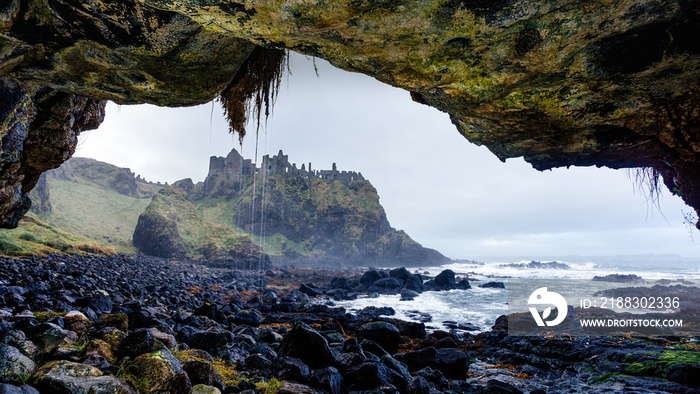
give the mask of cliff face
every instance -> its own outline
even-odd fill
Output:
[[[196,185],[186,182],[179,182],[174,185],[185,191],[189,199],[202,213],[205,219],[252,234],[268,253],[293,260],[297,258],[334,260],[355,264],[398,265],[436,265],[448,260],[436,250],[425,248],[413,240],[404,232],[392,228],[380,203],[376,189],[357,172],[338,171],[334,165],[332,170],[307,171],[296,170],[296,165],[290,163],[282,152],[275,156],[263,158],[262,165],[259,169],[248,160],[237,160],[241,156],[234,150],[228,156],[224,165],[219,165],[224,159],[212,157],[209,175],[204,182]]]
[[[222,89],[255,45],[283,48],[327,59],[337,67],[366,74],[410,92],[415,100],[449,113],[459,132],[472,142],[485,145],[501,159],[523,156],[538,170],[561,166],[655,167],[668,187],[692,206],[700,210],[700,108],[700,3],[686,0],[602,1],[513,1],[431,0],[367,1],[343,0],[259,1],[141,0],[134,2],[94,1],[87,4],[66,0],[12,1],[0,11],[0,73],[7,77],[97,99],[112,99],[122,103],[149,102],[165,105],[181,105],[210,100]],[[2,222],[11,225],[10,216],[21,212],[21,205],[4,198]]]
[[[265,267],[270,259],[244,234],[240,234],[225,226],[205,221],[192,203],[187,199],[187,193],[177,186],[169,186],[156,193],[147,208],[139,217],[133,236],[133,244],[143,253],[155,256],[169,258],[203,259],[219,265],[242,268]]]

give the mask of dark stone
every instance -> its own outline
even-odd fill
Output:
[[[489,394],[523,394],[523,391],[510,384],[496,380],[497,379],[490,379],[487,383],[486,388],[481,392]]]
[[[409,384],[407,388],[407,394],[430,394],[430,387],[428,382],[425,378],[421,376],[417,376],[412,379]]]
[[[339,289],[350,290],[350,284],[347,278],[341,277],[336,277],[331,280],[330,284],[330,288],[335,289]]]
[[[29,339],[36,344],[40,351],[47,353],[51,352],[58,347],[66,336],[68,332],[56,324],[50,323],[44,323],[36,326],[26,328],[24,331]]]
[[[464,379],[466,378],[469,365],[469,357],[463,352],[459,350],[451,348],[441,348],[437,350],[437,369],[441,371],[447,378],[454,379]]]
[[[282,380],[288,380],[300,382],[306,382],[310,373],[309,367],[301,360],[297,358],[287,357],[281,357],[276,360],[277,377]]]
[[[381,278],[372,284],[368,289],[368,291],[375,291],[382,294],[395,294],[401,289],[402,285],[397,279],[393,278]]]
[[[400,300],[403,301],[410,301],[415,300],[413,299],[421,294],[418,292],[404,288],[405,289],[401,289],[400,294],[401,296]]]
[[[89,308],[96,312],[98,315],[111,313],[113,308],[113,304],[111,298],[107,295],[100,293],[91,296],[80,298],[76,300],[76,304],[81,307]]]
[[[245,324],[252,327],[258,327],[262,322],[262,317],[260,313],[254,310],[249,310],[245,309],[236,313],[234,321],[237,324]]]
[[[301,286],[300,284],[299,292],[307,295],[311,297],[316,297],[322,294],[322,291],[311,284],[302,284]]]
[[[405,285],[406,281],[412,276],[405,267],[400,267],[402,268],[398,268],[390,270],[389,275],[391,278],[395,278],[396,279],[403,285]]]
[[[233,334],[228,331],[210,331],[194,330],[189,336],[189,341],[187,341],[191,347],[207,351],[213,351],[233,341]]]
[[[494,288],[505,289],[505,284],[502,282],[497,282],[491,281],[493,282],[489,282],[479,285],[480,288]]]
[[[296,322],[290,331],[285,334],[281,343],[279,354],[283,356],[295,357],[300,359],[309,366],[313,368],[321,368],[329,366],[333,363],[333,357],[327,341],[322,335],[304,323]]]
[[[117,350],[117,354],[119,358],[127,356],[133,358],[145,353],[149,353],[154,350],[155,340],[151,331],[145,328],[141,328],[136,330],[122,339]]]
[[[423,283],[421,278],[420,275],[413,275],[408,278],[407,279],[405,283],[405,289],[412,290],[418,292],[422,292],[423,290]]]
[[[338,394],[342,392],[343,382],[343,377],[337,369],[333,367],[327,367],[325,368],[316,370],[311,373],[309,381],[311,386],[325,391],[331,394]]]
[[[700,364],[682,364],[668,367],[666,374],[667,378],[672,381],[690,386],[696,387],[700,387]]]
[[[369,288],[375,282],[381,278],[380,274],[375,270],[369,270],[364,273],[360,279],[360,283],[366,287],[367,288]]]
[[[368,339],[369,340],[375,342],[391,354],[397,353],[401,338],[399,330],[392,324],[381,321],[376,321],[362,325],[357,332],[358,338]]]
[[[209,386],[213,386],[222,389],[224,385],[224,381],[222,377],[213,366],[211,361],[207,362],[200,360],[191,360],[183,363],[183,369],[187,374],[192,385],[204,384]]]
[[[416,371],[428,367],[437,367],[437,350],[433,347],[429,347],[421,349],[415,351],[397,354],[394,357],[399,361],[407,365],[410,371]]]
[[[349,369],[366,361],[367,361],[366,357],[360,353],[354,352],[349,352],[345,353],[336,354],[334,358],[335,364],[342,373],[346,373]]]
[[[468,280],[469,279],[464,278],[463,279],[459,281],[456,285],[457,288],[459,289],[468,290],[466,289],[471,289],[471,286]]]
[[[259,353],[254,353],[246,358],[244,364],[245,362],[246,367],[259,370],[267,370],[272,368],[272,362],[265,357]]]
[[[448,269],[443,271],[436,276],[434,280],[438,290],[450,290],[456,288],[455,276],[454,271]]]
[[[344,377],[345,381],[345,384],[349,391],[356,390],[369,390],[387,384],[391,384],[391,378],[390,369],[383,364],[376,362],[364,362],[349,369]]]
[[[367,339],[363,339],[360,343],[362,349],[365,356],[374,355],[379,359],[386,355],[390,355],[387,350],[382,347],[375,342]]]

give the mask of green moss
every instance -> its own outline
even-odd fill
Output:
[[[700,352],[696,351],[682,350],[666,350],[660,353],[653,352],[645,354],[649,359],[632,363],[627,366],[624,372],[630,375],[639,376],[648,376],[665,377],[666,373],[670,367],[678,365],[700,364]]]

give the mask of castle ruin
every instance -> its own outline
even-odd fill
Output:
[[[338,171],[334,162],[331,170],[313,170],[310,162],[307,169],[304,163],[298,169],[295,163],[289,163],[288,156],[284,154],[281,149],[277,155],[271,157],[268,155],[263,156],[261,167],[257,168],[253,162],[249,159],[244,159],[235,148],[224,158],[214,156],[210,157],[209,176],[216,175],[221,175],[234,182],[241,182],[245,176],[256,174],[264,178],[269,176],[278,174],[287,177],[300,176],[298,177],[345,181],[364,180],[364,177],[360,173],[352,171]]]

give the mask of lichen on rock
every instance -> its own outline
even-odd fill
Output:
[[[0,75],[96,99],[110,99],[123,103],[151,103],[173,106],[201,103],[217,96],[230,81],[256,45],[321,57],[344,70],[360,72],[410,92],[413,99],[448,113],[461,134],[474,143],[486,146],[502,160],[522,156],[538,170],[561,166],[653,167],[662,175],[667,186],[700,212],[700,40],[700,4],[681,0],[564,1],[394,0],[239,0],[139,0],[134,2],[94,1],[86,4],[65,0],[33,0],[18,9],[16,0],[0,7]],[[21,213],[20,197],[0,196],[1,211]],[[6,213],[0,221],[11,226],[13,221]]]

